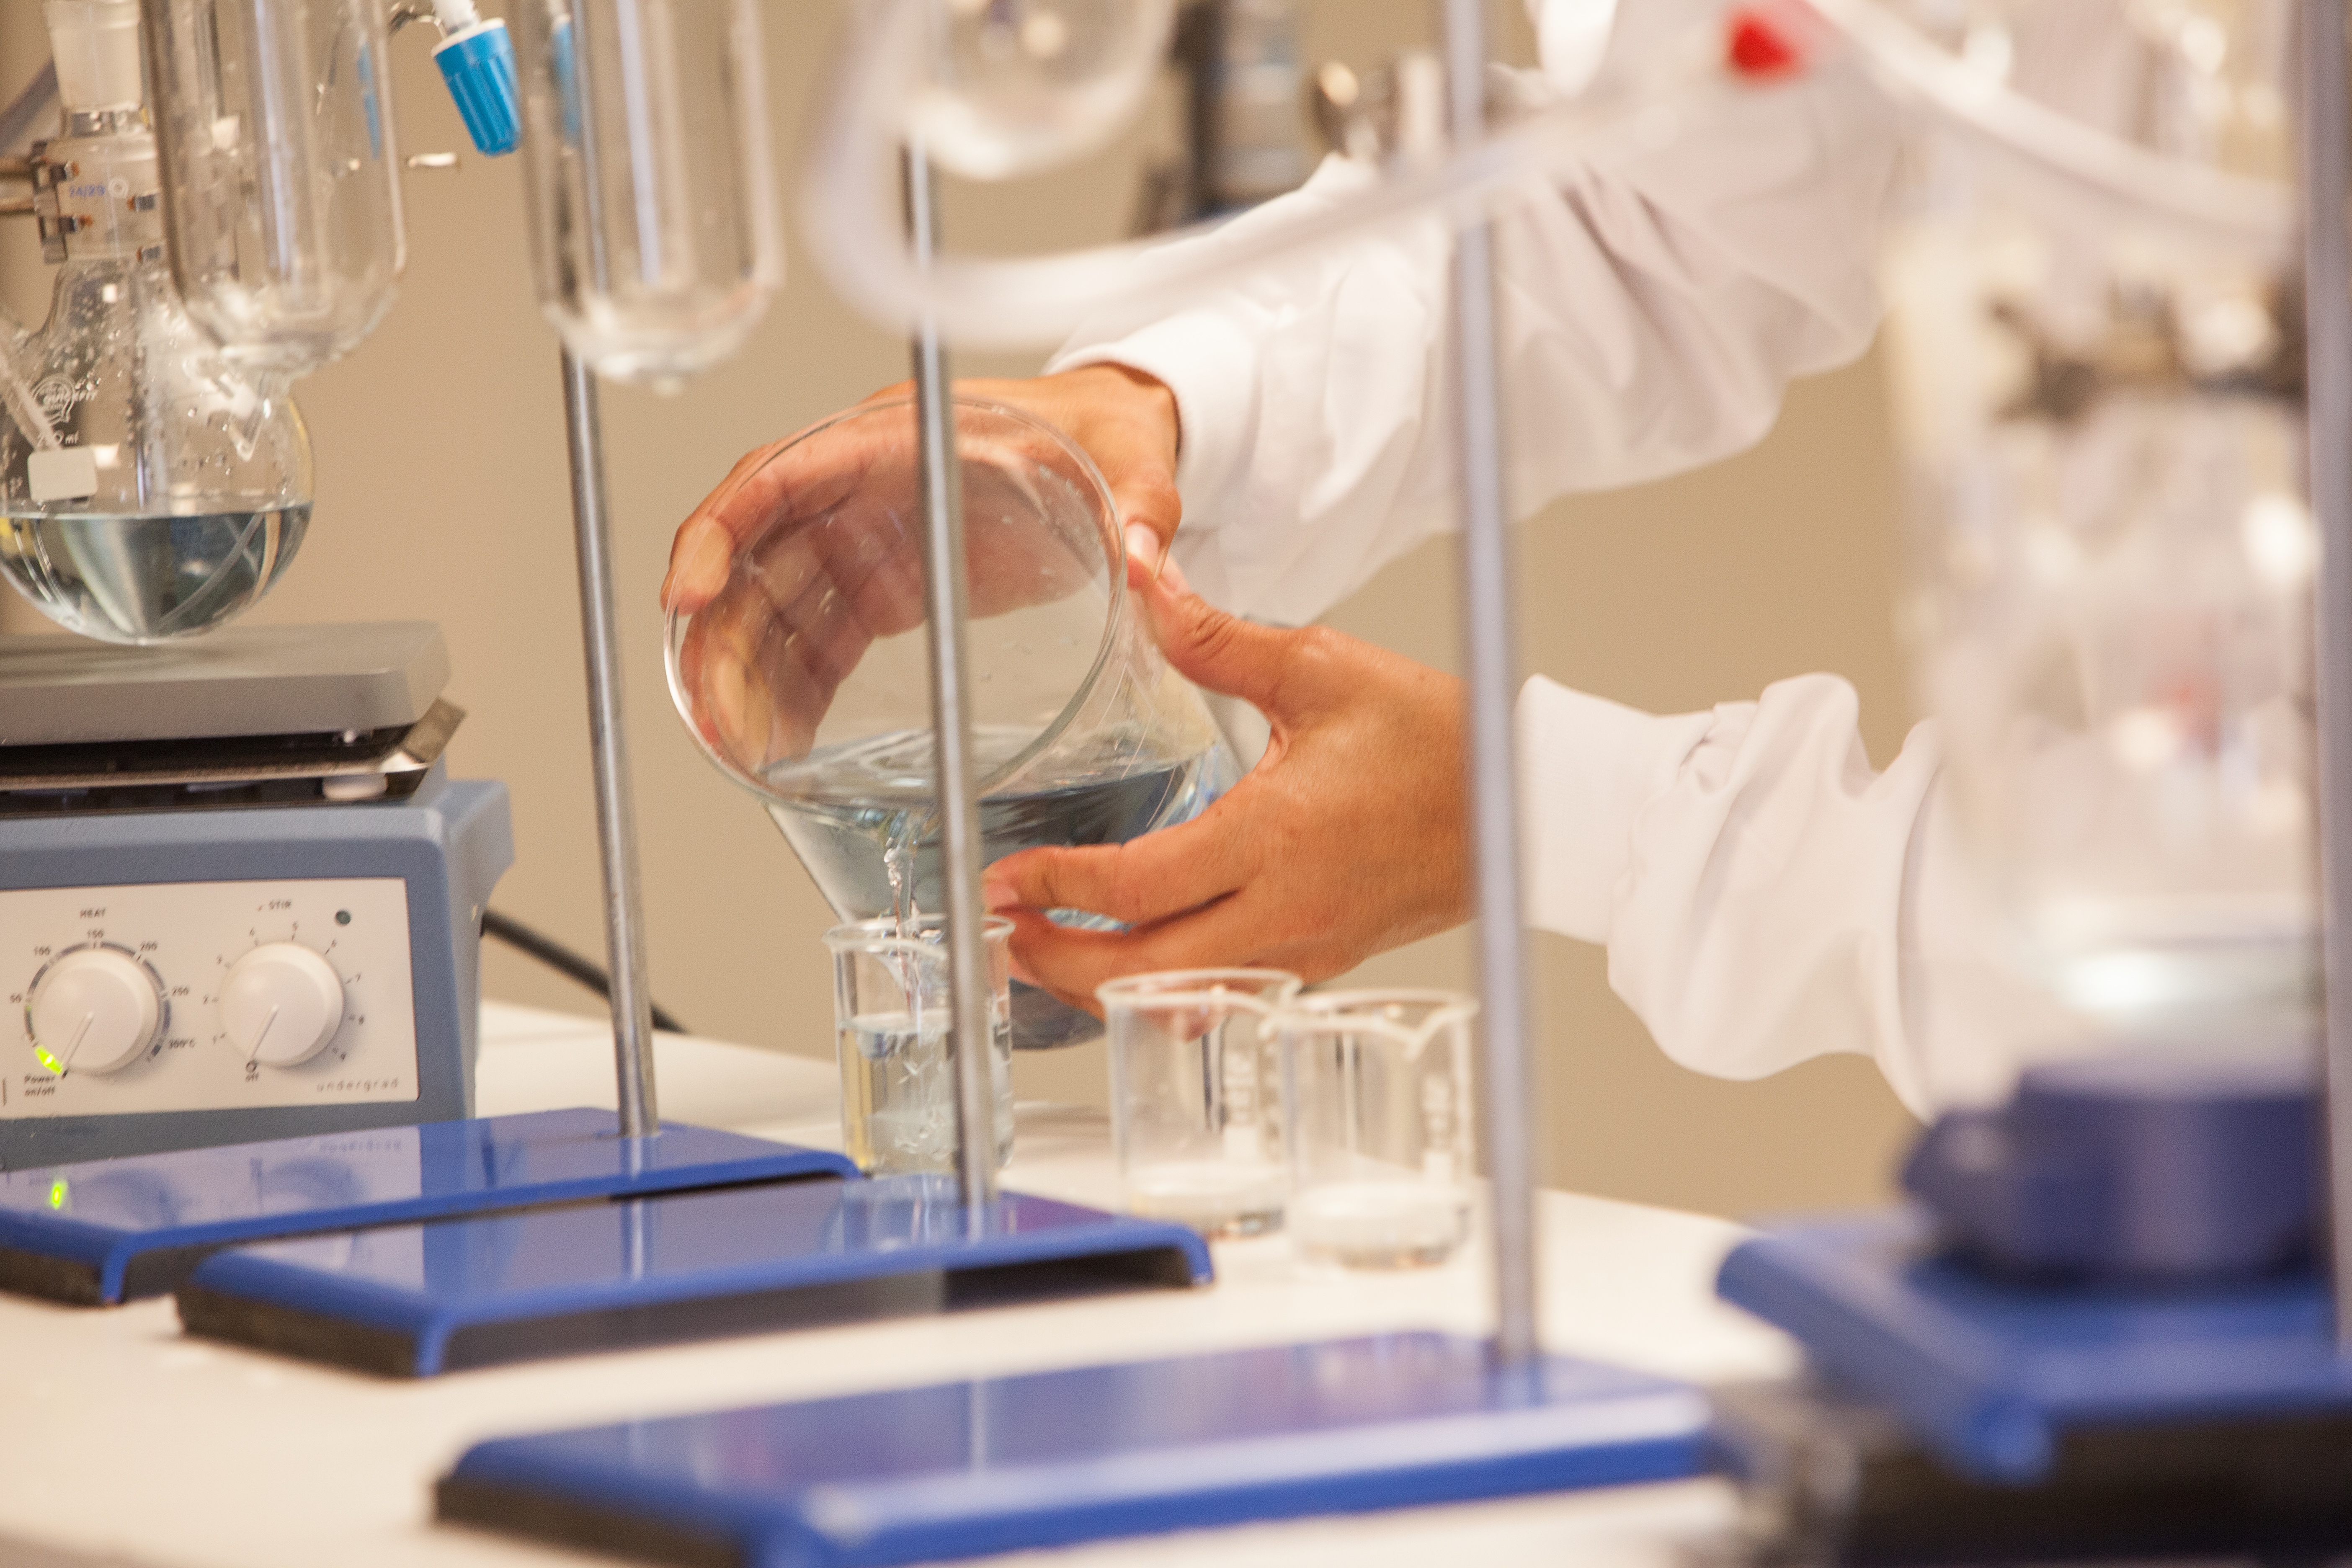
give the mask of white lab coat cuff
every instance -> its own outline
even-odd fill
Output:
[[[1252,433],[1257,426],[1255,393],[1259,384],[1257,346],[1238,324],[1214,310],[1187,310],[1110,342],[1065,349],[1047,364],[1047,374],[1097,363],[1116,363],[1154,376],[1171,390],[1178,408],[1181,433],[1177,480],[1189,528],[1213,521],[1244,476]]]
[[[1537,678],[1525,684],[1517,713],[1528,921],[1538,927],[1595,943],[1608,942],[1623,881],[1630,868],[1633,824],[1643,808],[1670,789],[1684,763],[1716,722],[1712,712],[1658,717]]]

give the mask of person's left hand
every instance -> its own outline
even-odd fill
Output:
[[[1265,966],[1290,970],[1311,983],[1348,970],[1370,955],[1460,923],[1469,916],[1463,689],[1454,678],[1328,628],[1288,630],[1259,626],[1217,610],[1189,592],[1174,564],[1139,589],[1170,664],[1205,689],[1246,699],[1268,718],[1274,737],[1258,766],[1197,819],[1116,846],[1030,849],[992,864],[984,879],[990,910],[1013,917],[1015,973],[1069,1004],[1098,1014],[1095,987],[1123,973],[1211,966]],[[1080,931],[1054,925],[1043,911],[1062,907],[1102,913],[1129,924],[1127,931]]]

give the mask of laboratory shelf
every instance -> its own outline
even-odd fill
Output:
[[[178,1290],[181,1320],[190,1332],[391,1376],[414,1376],[562,1354],[1123,1289],[1204,1285],[1213,1275],[1207,1245],[1189,1227],[1118,1216],[1051,1199],[1006,1193],[976,1216],[960,1200],[952,1178],[915,1176],[855,1182],[767,1184],[377,1229],[227,1250],[205,1261]]]
[[[2327,1291],[2312,1270],[2198,1288],[2035,1283],[1994,1278],[1946,1255],[1925,1212],[1907,1210],[1793,1225],[1741,1244],[1727,1256],[1717,1281],[1719,1296],[1796,1336],[1813,1363],[1846,1392],[1890,1408],[1921,1441],[1969,1477],[2018,1485],[2047,1479],[2069,1436],[2162,1426],[2195,1428],[2259,1417],[2352,1414],[2352,1362],[2336,1354]]]
[[[107,1304],[173,1291],[208,1255],[233,1245],[534,1206],[731,1184],[856,1175],[853,1165],[837,1153],[722,1131],[675,1124],[646,1139],[621,1139],[609,1110],[569,1109],[312,1136],[0,1173],[0,1289],[78,1304]],[[330,1238],[329,1248],[359,1247],[348,1235]]]
[[[1520,1368],[1496,1367],[1484,1341],[1408,1332],[1132,1362],[635,1422],[484,1442],[467,1451],[436,1490],[441,1518],[652,1559],[771,1568],[872,1568],[1220,1525],[1691,1478],[1707,1468],[1707,1404],[1688,1385],[1584,1361],[1550,1357]]]

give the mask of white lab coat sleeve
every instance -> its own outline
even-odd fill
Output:
[[[1884,773],[1871,769],[1856,732],[1857,698],[1844,680],[1816,674],[1774,684],[1757,701],[1721,705],[1711,712],[1654,718],[1537,679],[1522,691],[1517,714],[1529,867],[1529,918],[1538,926],[1607,945],[1610,983],[1671,1058],[1694,1069],[1733,1079],[1758,1079],[1817,1056],[1844,1052],[1872,1057],[1906,1106],[1925,1115],[1940,1100],[1916,1014],[1923,975],[1946,955],[1923,951],[1918,890],[1950,879],[1923,872],[1922,854],[1955,855],[1949,835],[1922,832],[1939,768],[1936,726],[1921,723]],[[1949,920],[1929,920],[1924,938],[1948,946],[1975,941],[1978,933]]]
[[[1811,79],[1742,95],[1670,145],[1529,188],[1497,220],[1496,252],[1512,508],[1522,515],[1559,493],[1645,481],[1739,450],[1770,427],[1787,380],[1857,356],[1875,327],[1870,238],[1895,145],[1874,91],[1835,68]],[[1118,362],[1155,375],[1173,390],[1181,418],[1179,559],[1196,590],[1229,608],[1294,624],[1314,619],[1395,557],[1453,521],[1447,282],[1452,242],[1442,221],[1424,219],[1307,256],[1148,324],[1108,321],[1082,329],[1048,368]],[[1220,232],[1171,243],[1207,247],[1307,206],[1334,202],[1378,177],[1368,168],[1333,158],[1301,190],[1240,216]]]

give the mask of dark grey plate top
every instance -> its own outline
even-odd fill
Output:
[[[423,621],[318,626],[236,626],[187,641],[138,647],[102,644],[66,635],[0,636],[0,745],[61,744],[383,730],[414,724],[448,683],[448,658],[438,626]]]

